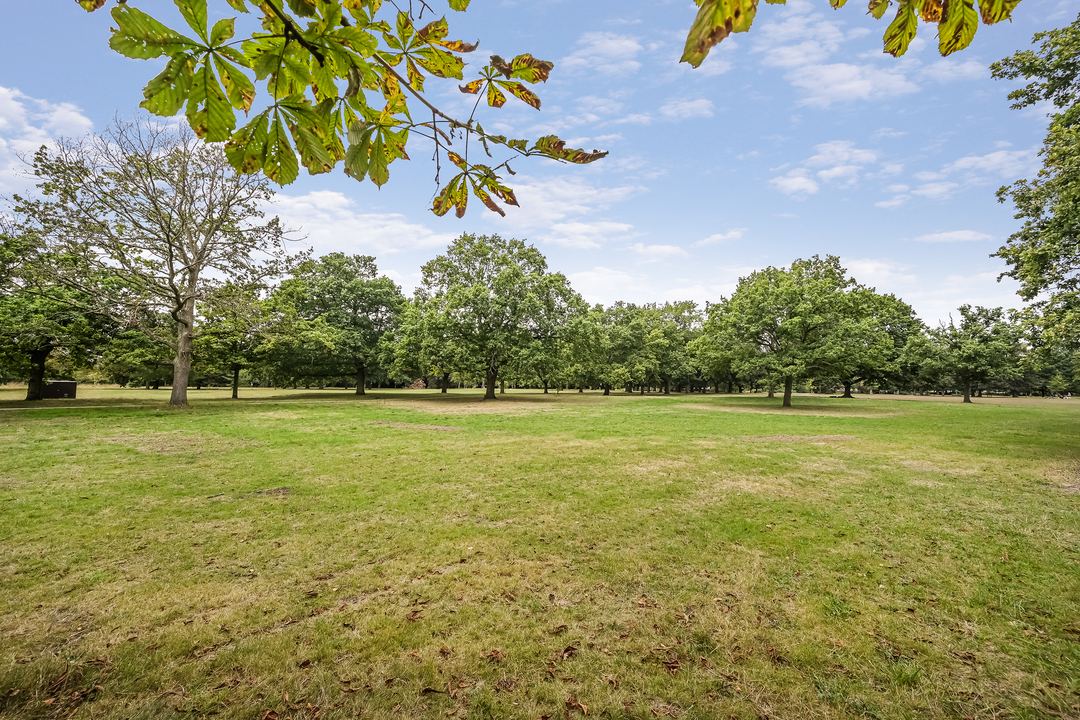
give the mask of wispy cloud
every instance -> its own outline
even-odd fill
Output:
[[[972,230],[956,230],[922,235],[913,239],[918,242],[933,243],[973,242],[993,240],[994,236],[984,233]]]

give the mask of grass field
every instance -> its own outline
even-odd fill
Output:
[[[229,402],[226,390],[191,391],[191,410],[165,409],[166,391],[80,389],[81,399],[26,405],[19,389],[0,389],[0,716],[7,718],[532,718],[1080,718],[1080,401],[859,398],[796,397],[790,412],[759,395],[640,396],[519,392],[482,404],[478,392],[378,391],[360,399],[345,391],[246,391],[247,399]]]

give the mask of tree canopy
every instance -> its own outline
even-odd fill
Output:
[[[1025,179],[1000,189],[997,194],[1000,202],[1011,200],[1023,225],[994,255],[1007,261],[1009,268],[1003,275],[1020,281],[1020,295],[1029,301],[1036,300],[1059,335],[1071,335],[1075,344],[1080,336],[1080,16],[1068,27],[1035,34],[1034,41],[1039,49],[1021,51],[994,64],[992,70],[996,78],[1035,80],[1009,94],[1016,110],[1049,101],[1059,111],[1052,115],[1042,149],[1043,167],[1035,179]]]

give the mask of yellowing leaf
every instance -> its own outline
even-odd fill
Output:
[[[214,73],[208,58],[196,70],[188,97],[186,112],[188,121],[196,135],[208,142],[219,142],[228,140],[235,126],[235,116],[227,98]]]
[[[454,52],[465,53],[473,52],[479,46],[479,41],[472,43],[468,43],[460,40],[444,41],[437,41],[435,44]]]
[[[242,110],[246,113],[250,110],[255,96],[255,88],[250,79],[239,69],[225,62],[215,58],[215,65],[221,76],[221,80],[230,103],[236,108]]]
[[[478,93],[486,79],[479,79],[470,82],[463,86],[459,86],[459,90],[463,93],[474,94]]]
[[[565,149],[565,142],[556,136],[550,135],[539,138],[534,144],[532,151],[548,157],[578,164],[586,164],[607,156],[608,152],[594,151],[590,153],[580,149]]]
[[[114,30],[109,42],[111,48],[122,55],[135,59],[149,59],[167,55],[172,55],[199,47],[198,43],[175,32],[153,18],[125,3],[112,8],[111,15],[118,27]]]
[[[230,18],[216,21],[210,34],[210,45],[215,48],[233,37],[235,33],[235,18]]]
[[[516,97],[532,107],[538,110],[540,109],[541,102],[538,96],[520,83],[516,82],[509,83],[501,82],[499,84]]]
[[[868,7],[868,13],[870,14],[876,19],[880,20],[891,4],[890,0],[869,0]]]
[[[884,37],[884,51],[894,57],[898,57],[904,54],[916,33],[918,20],[916,12],[917,8],[917,0],[900,0],[898,11],[896,16],[886,30]]]
[[[208,40],[206,31],[207,23],[207,5],[206,0],[174,0],[177,7],[188,24],[204,41]]]
[[[947,56],[968,46],[973,39],[978,27],[979,16],[975,9],[973,0],[946,0],[944,8],[943,18],[939,25],[939,50],[942,56]]]
[[[712,48],[731,34],[748,30],[756,14],[757,0],[703,0],[687,37],[681,62],[688,62],[694,67],[700,66]]]
[[[451,8],[456,11],[462,11],[466,10],[471,0],[448,0],[448,3]]]
[[[1012,11],[1021,0],[980,0],[979,5],[979,9],[983,23],[987,25],[991,25],[1006,19],[1010,19]]]
[[[170,117],[176,114],[182,108],[194,78],[195,59],[190,54],[181,54],[171,57],[164,70],[149,82],[143,91],[144,99],[139,105],[144,109],[159,116]]]
[[[92,12],[102,7],[106,2],[106,0],[78,0],[79,5],[88,12]]]
[[[225,145],[225,153],[231,165],[241,173],[248,174],[262,170],[264,165],[268,135],[267,131],[269,124],[268,115],[271,111],[267,110],[253,118],[248,124],[236,132]]]
[[[539,60],[527,53],[515,57],[511,64],[511,78],[520,79],[530,83],[545,82],[554,66],[552,62]]]
[[[929,23],[939,23],[942,18],[944,7],[943,0],[923,0],[922,6],[920,12],[920,16],[923,21]]]
[[[289,142],[286,130],[281,122],[280,116],[275,118],[267,137],[267,143],[263,170],[267,177],[281,185],[285,185],[294,181],[298,174],[299,167],[296,155]]]
[[[464,159],[459,155],[452,151],[448,151],[447,154],[449,159],[456,165],[462,169],[467,169]]]
[[[505,104],[506,99],[502,92],[496,87],[494,83],[489,83],[487,91],[487,101],[490,106],[500,108]]]

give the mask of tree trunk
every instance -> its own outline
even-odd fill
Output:
[[[365,395],[366,393],[365,389],[366,381],[366,366],[361,363],[357,363],[356,368],[356,395]]]
[[[500,394],[505,394],[506,392],[506,384],[505,380],[501,381],[500,382]]]
[[[545,379],[543,382],[543,394],[548,394],[548,383]]]
[[[789,376],[785,378],[784,389],[784,395],[782,407],[788,408],[791,407],[791,399],[793,383],[793,377]]]
[[[233,364],[232,369],[233,369],[232,392],[231,399],[238,399],[238,395],[239,379],[241,367],[239,364]]]
[[[668,395],[670,394],[670,385],[669,381],[665,379],[663,382],[663,394]]]
[[[972,403],[971,396],[971,381],[964,382],[964,392],[963,403]]]
[[[845,389],[842,398],[853,399],[851,392],[851,382],[843,382],[844,387]]]
[[[440,384],[441,388],[439,393],[444,394],[448,393],[448,389],[450,378],[450,373],[443,373]]]
[[[610,386],[606,384],[604,385],[603,386],[603,395],[605,396],[609,396],[610,394]]]
[[[30,351],[31,369],[31,374],[28,383],[26,401],[37,401],[42,399],[44,382],[45,364],[48,357],[54,348],[50,344],[46,346]]]
[[[769,380],[768,385],[768,391],[767,398],[774,398],[774,385],[772,380]]]
[[[497,369],[493,368],[489,366],[486,372],[485,383],[485,391],[484,400],[492,400],[496,399],[495,388],[497,381]]]
[[[171,406],[182,407],[188,405],[187,392],[193,356],[195,301],[193,297],[188,297],[177,313],[178,327],[177,352],[173,365],[174,369],[170,401]],[[196,278],[192,278],[190,283],[194,284]]]
[[[734,385],[732,380],[728,380],[727,383],[727,392],[728,394],[732,394],[734,389],[733,385]],[[741,385],[740,387],[740,393],[741,391]]]

